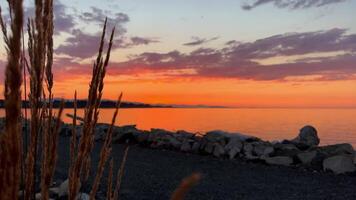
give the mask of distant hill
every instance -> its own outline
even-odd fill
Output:
[[[130,102],[122,102],[121,104],[121,108],[170,108],[173,106],[165,105],[154,105],[142,103]],[[103,108],[115,108],[116,103],[115,101],[107,100],[102,100],[100,107]],[[87,104],[87,100],[77,100],[77,107],[80,108],[85,108],[86,104]],[[72,108],[74,107],[74,103],[73,100],[65,100],[65,108]],[[53,107],[55,108],[59,108],[61,101],[61,100],[56,99],[55,101],[54,99]],[[22,103],[22,107],[29,107],[29,102],[27,101],[23,101]],[[0,108],[4,108],[4,100],[0,100]]]

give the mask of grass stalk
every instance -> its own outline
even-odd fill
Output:
[[[21,177],[21,164],[22,146],[21,123],[20,119],[21,115],[21,86],[22,82],[21,65],[21,43],[23,20],[23,0],[19,0],[17,1],[8,1],[10,17],[10,22],[11,36],[7,36],[7,28],[2,18],[1,9],[0,10],[0,23],[8,56],[7,59],[7,63],[5,73],[5,88],[4,92],[5,102],[5,114],[6,118],[5,123],[5,132],[0,134],[0,197],[6,200],[17,199]]]

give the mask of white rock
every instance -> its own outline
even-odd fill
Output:
[[[65,180],[64,183],[63,181],[59,187],[58,194],[59,197],[66,196],[68,195],[69,185],[69,179]]]
[[[328,158],[323,161],[323,169],[326,170],[330,170],[336,174],[340,174],[348,172],[352,172],[356,170],[356,168],[353,162],[353,157],[345,155],[336,155],[338,156],[333,156]]]
[[[293,159],[289,157],[285,156],[278,156],[274,157],[266,157],[265,160],[267,164],[276,165],[290,166],[293,162]]]
[[[317,153],[316,151],[312,151],[308,152],[303,152],[298,154],[297,157],[303,164],[310,164],[315,157],[316,157]]]
[[[67,196],[69,191],[68,192],[69,188],[69,180],[67,179],[63,182],[62,182],[58,188],[58,196],[60,197]],[[81,184],[79,181],[79,186],[80,188]]]
[[[84,193],[79,193],[76,198],[76,200],[89,200],[90,198],[90,196],[88,194]]]
[[[228,143],[225,147],[225,149],[228,154],[230,159],[233,159],[237,154],[241,152],[241,150],[243,147],[243,145],[239,138],[237,138],[233,137],[235,138],[230,138],[229,142]]]
[[[41,200],[42,198],[42,194],[40,193],[36,193],[35,195],[35,199],[37,200]]]

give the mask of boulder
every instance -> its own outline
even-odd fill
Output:
[[[302,151],[297,148],[294,144],[288,143],[278,143],[273,146],[275,150],[273,154],[275,156],[283,156],[294,157],[298,154],[302,152]]]
[[[349,172],[354,172],[356,169],[356,168],[353,162],[353,157],[346,155],[336,155],[338,156],[333,156],[328,158],[323,161],[323,168],[325,171],[329,170],[335,173],[336,174],[341,174]]]
[[[35,199],[37,200],[41,200],[42,198],[42,194],[40,193],[36,193],[35,195]]]
[[[143,131],[138,130],[136,127],[136,125],[125,125],[127,126],[118,127],[114,127],[113,132],[113,136],[112,141],[115,143],[136,142],[138,142],[138,138],[142,133],[143,135]]]
[[[239,133],[227,133],[226,135],[229,139],[232,138],[239,140],[242,142],[251,142],[260,141],[262,140],[258,138],[253,136],[243,134]]]
[[[320,140],[317,134],[317,130],[313,127],[309,125],[305,126],[301,129],[299,134],[296,138],[291,141],[296,144],[299,148],[306,149],[310,147],[317,146],[320,142]]]
[[[205,152],[209,154],[212,154],[214,149],[214,144],[209,142],[205,145],[204,149],[204,153]]]
[[[215,131],[210,131],[205,134],[203,138],[210,142],[216,143],[220,143],[220,144],[224,145],[226,144],[227,136],[228,133],[224,131],[218,130],[213,130]]]
[[[78,194],[77,195],[76,200],[89,200],[90,198],[89,194],[84,193],[80,193]]]
[[[230,159],[232,159],[239,153],[240,153],[243,147],[243,143],[241,142],[240,138],[233,137],[231,138],[230,138],[226,146],[225,145],[225,149],[227,153],[228,154]]]
[[[274,165],[278,165],[289,166],[293,163],[293,159],[291,157],[283,156],[278,156],[274,157],[268,157],[264,158],[264,159],[267,164]]]
[[[61,197],[66,196],[68,195],[69,183],[69,179],[66,180],[60,184],[59,188],[58,189],[58,196]]]
[[[195,134],[182,130],[178,130],[174,135],[180,142],[182,142],[187,139],[191,139],[194,138]]]
[[[254,148],[253,151],[255,155],[260,157],[263,156],[268,156],[274,152],[274,148],[270,144],[261,142],[257,142],[253,143]]]
[[[53,187],[49,189],[49,191],[50,195],[58,195],[59,193],[59,188],[57,187]]]
[[[317,148],[319,152],[323,154],[327,157],[333,156],[336,155],[348,154],[349,155],[354,155],[354,150],[351,144],[345,143],[341,144],[330,145]]]
[[[200,148],[200,143],[198,142],[194,142],[192,146],[192,152],[197,153],[199,152]]]
[[[225,154],[225,150],[223,146],[219,144],[216,144],[214,148],[213,155],[216,157],[220,157],[224,155]]]
[[[181,146],[180,150],[184,152],[190,152],[192,150],[190,142],[187,140],[185,140]]]
[[[182,146],[182,142],[181,142],[177,139],[174,137],[169,137],[168,140],[169,142],[169,146],[173,147],[175,149],[179,149],[183,151],[190,151],[189,148],[190,150],[190,145],[189,142],[188,143],[185,147]],[[188,145],[189,145],[188,147],[187,145]]]
[[[313,150],[315,151],[304,152],[297,154],[297,157],[300,162],[306,165],[310,164],[316,156],[317,155],[317,151]]]

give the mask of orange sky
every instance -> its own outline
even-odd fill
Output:
[[[217,105],[244,107],[356,107],[356,80],[334,81],[309,81],[301,82],[263,81],[256,81],[225,79],[211,79],[203,78],[191,79],[185,78],[153,80],[123,80],[118,76],[106,76],[104,98],[111,99],[116,99],[121,90],[124,94],[124,100],[129,101],[152,103],[175,104],[194,104]],[[55,92],[57,97],[71,98],[75,90],[78,90],[78,98],[86,98],[89,79],[83,78],[69,78],[64,81],[56,81]]]

